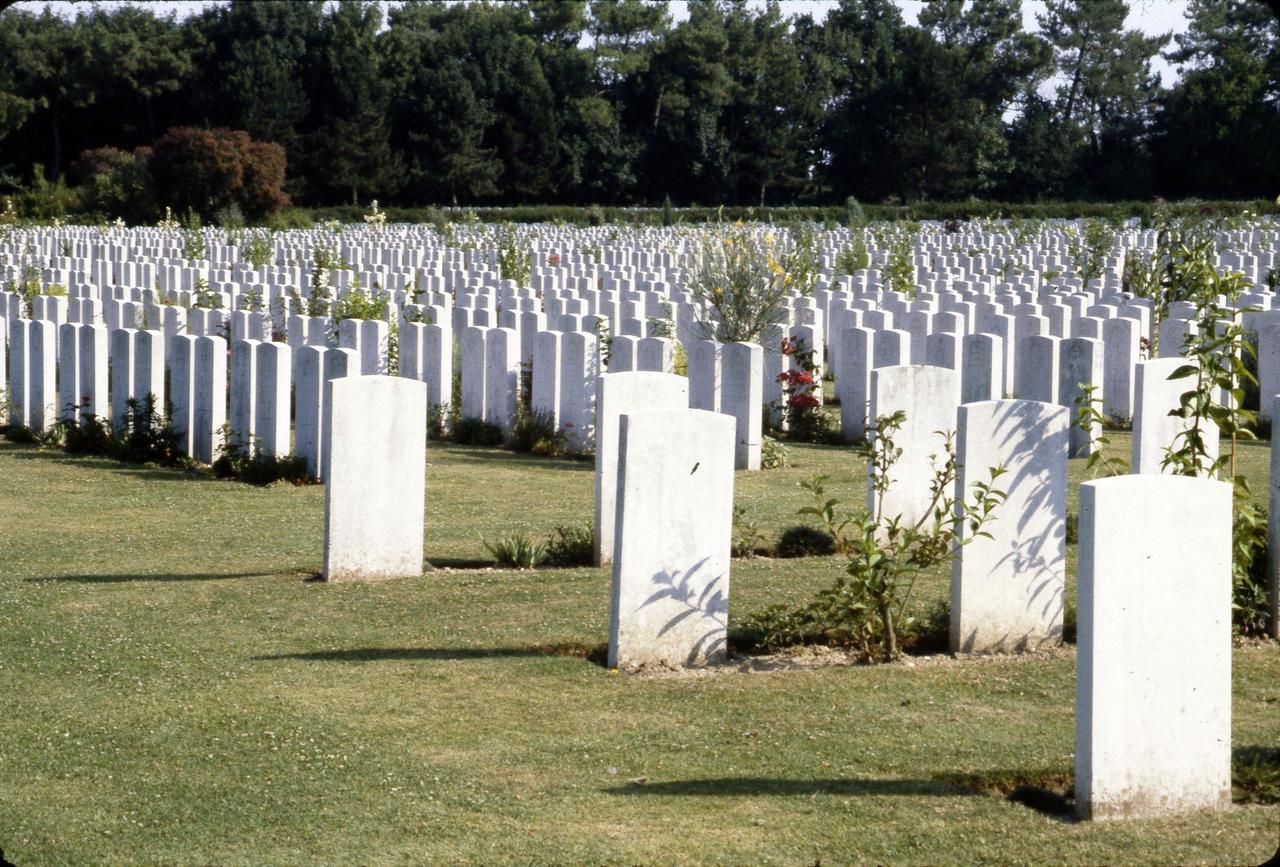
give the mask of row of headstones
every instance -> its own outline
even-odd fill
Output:
[[[1230,592],[1231,486],[1189,476],[1129,476],[1082,484],[1080,506],[1078,677],[1076,691],[1076,797],[1083,818],[1170,813],[1225,807],[1230,803]],[[638,372],[601,377],[602,427],[617,432],[597,461],[597,518],[605,489],[611,491],[614,535],[608,665],[624,669],[707,665],[727,656],[735,427],[729,416],[685,407],[687,382],[664,373]],[[952,575],[952,644],[956,650],[1008,650],[1061,640],[1065,553],[1067,411],[1041,402],[999,400],[958,407],[955,417],[961,466],[1005,466],[1008,495],[990,532],[962,547]],[[363,375],[327,385],[324,575],[329,581],[417,576],[422,568],[426,388],[409,380]],[[915,415],[953,391],[944,371],[908,367],[877,372],[877,383],[897,378],[895,395],[908,394]],[[961,497],[971,480],[964,470],[955,485]]]
[[[293,452],[304,460],[309,474],[323,479],[324,385],[333,379],[366,373],[359,348],[302,345],[296,353],[288,344],[249,340],[228,341],[218,336],[177,335],[167,342],[163,332],[69,323],[56,327],[48,320],[0,319],[0,380],[6,384],[10,424],[44,434],[59,420],[81,424],[91,419],[108,424],[116,435],[126,435],[132,425],[151,423],[140,412],[166,419],[177,435],[180,453],[211,464],[228,445],[267,457],[282,457]],[[451,383],[447,328],[415,324],[405,332],[406,377],[423,381],[424,387],[447,396]],[[221,441],[224,424],[231,442]]]
[[[444,250],[454,262],[496,265],[494,250],[478,249],[480,244],[497,241],[492,226],[454,227],[461,240],[478,245],[464,250],[447,248],[431,229],[402,225],[371,230],[349,229],[337,237],[325,231],[283,232],[274,237],[273,252],[306,256],[316,239],[335,246],[343,257],[356,263],[403,265],[421,261],[424,254]],[[552,252],[566,259],[577,245],[599,251],[603,261],[613,264],[632,261],[654,266],[669,265],[678,255],[689,253],[697,233],[686,227],[672,231],[626,228],[630,250],[620,238],[601,237],[601,230],[543,226],[520,226],[516,231],[521,243],[529,244],[535,253]],[[129,251],[139,256],[182,258],[186,233],[144,228],[124,232],[63,228],[39,250],[48,255],[61,254],[67,241],[72,256],[114,255],[102,250],[102,239],[128,243]],[[978,232],[967,226],[962,232],[949,232],[938,225],[923,227],[916,249],[964,261],[973,258],[974,247],[989,247],[1004,255],[1027,248],[1028,241],[994,226]],[[1039,256],[1048,266],[1070,266],[1070,222],[1062,221],[1031,239],[1040,251]],[[206,256],[216,262],[237,263],[245,256],[231,238],[215,229],[204,231]],[[823,256],[832,254],[851,237],[859,236],[868,241],[876,241],[874,232],[839,229],[820,232],[817,239]],[[1131,229],[1118,234],[1113,251],[1153,249],[1157,233]],[[1263,255],[1271,252],[1262,245],[1266,232],[1220,232],[1221,239],[1240,244],[1256,244]],[[1245,264],[1246,255],[1238,255],[1238,264]]]
[[[1040,270],[1064,271],[1073,267],[1069,256],[1062,255],[1070,246],[1064,223],[1061,230],[1042,233],[1031,246],[1003,232],[923,233],[916,241],[912,260],[921,270],[942,270],[988,274],[998,264],[1013,260]],[[437,266],[452,266],[466,270],[491,270],[497,265],[494,249],[455,250],[439,243],[433,234],[416,233],[411,226],[363,234],[365,242],[353,243],[359,232],[338,241],[339,253],[358,269],[369,263],[382,263],[388,270],[361,275],[363,285],[398,283],[399,272],[434,258]],[[559,230],[548,227],[527,227],[521,230],[523,242],[529,244],[535,259],[550,251],[569,268],[581,263],[674,270],[688,265],[697,255],[697,233],[669,234],[663,243],[665,250],[636,248],[647,235],[635,233],[630,245],[609,241],[608,256],[603,249],[598,251],[605,262],[594,263],[598,233]],[[56,256],[62,271],[84,266],[91,254],[99,261],[118,262],[127,280],[132,259],[182,259],[180,236],[170,233],[165,246],[120,245],[118,238],[114,246],[83,241],[72,242],[72,257]],[[1263,232],[1221,234],[1225,244],[1257,246],[1258,250],[1225,250],[1219,254],[1220,264],[1242,270],[1256,283],[1276,259]],[[1148,251],[1155,246],[1154,232],[1121,233],[1105,264],[1105,280],[1118,283],[1126,251]],[[216,232],[208,234],[205,247],[208,260],[243,275],[248,269],[237,246],[221,242]],[[840,247],[857,233],[844,230],[821,233],[820,259],[824,268],[829,270]],[[314,238],[324,238],[326,233],[310,233],[276,244],[277,253],[296,255],[299,262],[308,258]],[[59,240],[40,244],[41,251],[51,256],[61,254],[66,232],[58,232]],[[876,248],[876,235],[862,231],[861,236],[870,243],[873,261],[880,264],[889,251]],[[484,229],[474,234],[477,243],[494,240]],[[573,247],[590,245],[592,254],[572,253]],[[304,268],[296,267],[291,283],[305,278]],[[10,258],[15,258],[22,249],[15,240]],[[985,252],[971,255],[976,244]],[[146,237],[149,230],[138,230],[138,237]],[[413,249],[405,249],[405,241],[415,244]],[[566,244],[564,255],[556,251]]]
[[[1230,485],[1201,478],[1135,475],[1086,484],[1081,488],[1079,660],[1077,691],[1077,804],[1082,817],[1182,812],[1230,804]],[[602,423],[618,426],[616,465],[597,459],[597,521],[603,489],[615,491],[613,583],[609,665],[624,668],[700,665],[723,659],[726,653],[732,497],[732,431],[721,416],[680,408],[682,383],[649,375],[605,376]],[[986,535],[967,540],[953,565],[951,643],[954,651],[979,652],[1023,649],[1061,641],[1065,561],[1066,478],[1069,423],[1067,409],[1035,401],[997,400],[952,407],[960,466],[954,496],[963,497],[979,467],[1005,466],[1007,497]],[[922,431],[936,430],[952,387],[946,371],[907,367],[877,371],[877,389],[910,406],[911,431],[899,431],[894,440],[918,463],[895,467],[898,489],[921,488]],[[1137,512],[1149,517],[1137,528],[1126,517]],[[884,513],[910,505],[911,491]],[[1178,648],[1167,648],[1166,634],[1179,634]],[[1163,721],[1156,731],[1145,723],[1155,717]]]

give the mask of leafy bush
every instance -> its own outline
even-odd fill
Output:
[[[150,162],[151,172],[159,198],[180,211],[190,209],[207,219],[234,203],[249,217],[257,219],[273,213],[288,205],[290,200],[283,190],[286,162],[283,148],[276,143],[254,142],[244,130],[179,128],[169,130],[154,143]]]
[[[157,215],[158,209],[149,164],[151,148],[138,148],[129,153],[109,146],[84,151],[70,169],[80,180],[81,206],[87,211],[108,218],[119,217],[134,225],[149,222]]]
[[[311,484],[317,481],[308,474],[305,459],[297,455],[269,456],[262,453],[252,446],[242,446],[231,438],[229,425],[224,425],[221,433],[223,446],[220,455],[211,466],[216,477],[235,479],[249,484],[265,486],[281,480],[296,485]]]
[[[384,318],[387,312],[387,301],[373,298],[370,293],[357,287],[336,300],[332,306],[330,315],[334,323],[349,319],[364,320],[379,320]]]
[[[837,256],[836,265],[837,274],[852,275],[856,272],[870,267],[870,256],[865,241],[855,236],[846,246],[842,248]]]
[[[552,415],[544,411],[529,409],[521,405],[517,411],[517,416],[506,438],[505,447],[513,451],[551,457],[565,454],[567,447],[567,438],[564,432],[556,429]]]
[[[764,550],[764,537],[757,523],[748,516],[745,507],[736,504],[733,509],[731,552],[731,558],[751,558]]]
[[[741,225],[721,227],[703,237],[698,263],[689,274],[689,286],[700,336],[722,342],[759,342],[766,331],[785,320],[784,301],[796,287],[790,268],[792,253],[776,235]]]
[[[803,508],[800,513],[818,516],[841,552],[850,557],[844,573],[812,600],[796,608],[774,605],[747,619],[744,628],[761,647],[777,647],[795,643],[829,643],[852,647],[865,659],[894,660],[916,624],[906,610],[919,573],[953,556],[959,526],[967,530],[961,545],[983,534],[983,527],[1006,497],[993,484],[1005,471],[999,467],[991,468],[989,481],[973,483],[968,500],[952,497],[957,465],[952,437],[947,436],[942,462],[934,462],[929,488],[932,500],[914,524],[883,513],[886,492],[893,483],[891,469],[902,451],[894,445],[893,436],[905,421],[904,412],[876,418],[872,458],[874,510],[842,517],[835,510],[838,500],[826,497],[821,475],[803,486],[812,492],[816,505]]]
[[[785,444],[770,436],[764,436],[761,445],[761,469],[777,469],[789,467],[789,450]]]
[[[1246,747],[1234,750],[1232,763],[1234,799],[1237,803],[1280,804],[1280,748]]]
[[[560,567],[591,566],[594,562],[594,546],[591,526],[557,526],[545,544],[545,562],[550,565]]]
[[[795,558],[830,555],[836,552],[835,539],[826,531],[807,525],[794,525],[783,530],[775,546],[776,556],[783,558]]]
[[[170,466],[184,465],[187,461],[179,449],[179,439],[168,418],[158,411],[156,396],[149,394],[141,399],[130,399],[127,404],[126,423],[123,437],[113,440],[111,456],[123,461],[133,463],[154,463]]]
[[[43,166],[37,164],[33,169],[33,178],[31,183],[17,192],[17,210],[23,217],[40,222],[47,222],[64,219],[67,215],[81,209],[81,200],[78,191],[69,188],[61,177],[54,181],[46,180]]]
[[[546,552],[545,543],[534,541],[525,531],[518,531],[513,533],[501,536],[492,542],[483,540],[484,546],[494,558],[497,564],[502,567],[520,569],[533,569],[543,561]]]
[[[501,428],[482,419],[473,417],[461,417],[453,424],[452,439],[455,443],[464,445],[483,446],[497,446],[502,445],[504,438]]]

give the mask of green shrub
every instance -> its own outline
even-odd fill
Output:
[[[732,558],[751,558],[764,550],[764,537],[757,523],[748,517],[745,507],[736,504],[733,509],[731,552]]]
[[[517,416],[506,438],[505,447],[512,451],[550,457],[564,455],[567,449],[567,438],[563,431],[557,430],[552,416],[545,411],[528,409],[521,405],[518,410]]]
[[[781,469],[789,466],[789,451],[785,444],[772,437],[764,436],[762,440],[760,465],[762,469]]]
[[[453,426],[452,437],[453,442],[463,445],[484,446],[501,446],[504,440],[503,432],[499,426],[487,422],[482,419],[473,417],[460,417]]]
[[[259,486],[266,486],[281,480],[295,485],[312,484],[317,482],[307,471],[306,461],[301,457],[291,454],[284,456],[270,456],[263,454],[252,446],[246,447],[232,441],[229,425],[224,425],[221,433],[223,445],[220,456],[213,462],[212,469],[215,477],[233,479]]]
[[[564,526],[557,526],[545,544],[545,562],[550,565],[564,568],[594,565],[594,546],[592,529],[589,525],[576,527]]]
[[[1233,750],[1233,800],[1237,803],[1280,804],[1280,748],[1269,747],[1246,747]]]
[[[829,555],[835,553],[835,541],[831,534],[821,529],[806,525],[794,525],[783,530],[775,547],[776,556],[783,558],[794,558]]]
[[[254,142],[244,130],[179,128],[169,129],[152,147],[150,166],[158,197],[179,211],[192,210],[207,219],[234,202],[247,216],[258,218],[274,213],[290,203],[283,189],[285,174],[285,151],[278,143]]]
[[[836,262],[836,273],[846,275],[851,275],[870,266],[870,256],[865,242],[859,237],[855,237],[839,252]]]
[[[501,536],[492,542],[483,540],[484,546],[494,558],[498,566],[519,569],[533,569],[543,561],[545,554],[545,543],[534,541],[525,531],[519,531]]]
[[[69,188],[61,177],[54,181],[46,180],[43,166],[37,164],[33,169],[33,178],[31,183],[17,192],[17,210],[23,217],[40,222],[47,222],[64,219],[68,214],[81,210],[81,201],[79,191]]]
[[[154,187],[149,166],[150,148],[139,148],[129,153],[109,146],[84,151],[70,168],[80,181],[81,206],[87,211],[109,218],[121,218],[132,224],[149,223],[158,213]]]

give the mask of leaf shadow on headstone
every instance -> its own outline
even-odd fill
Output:
[[[1051,561],[1065,542],[1066,522],[1046,529],[1029,539],[1025,539],[1004,554],[999,563],[1025,576],[1028,608],[1040,607],[1039,616],[1046,621],[1057,621],[1059,625],[1052,635],[1036,643],[1057,643],[1062,640],[1061,621],[1065,603],[1060,572],[1051,567]],[[1031,516],[1050,505],[1053,494],[1048,471],[1038,471],[1034,466],[1024,465],[1001,476],[995,485],[1012,499],[1015,494],[1025,498],[1026,510],[1016,517],[1018,532],[1024,531]],[[1047,418],[1029,425],[1019,412],[1023,406],[1011,401],[997,421],[997,433],[1004,448],[1014,453],[1031,451],[1047,437]],[[1030,636],[1008,634],[996,645],[1005,650],[1027,650],[1030,645]],[[996,510],[994,524],[1010,520],[1007,503]],[[964,652],[973,646],[975,634],[961,639],[960,648]]]
[[[695,582],[710,557],[702,559],[686,570],[662,570],[652,576],[651,583],[659,587],[640,606],[641,610],[666,599],[684,607],[663,625],[655,637],[660,638],[687,620],[698,616],[711,624],[693,643],[686,658],[685,665],[699,665],[727,652],[728,598],[722,587],[723,574],[712,578],[698,589]]]

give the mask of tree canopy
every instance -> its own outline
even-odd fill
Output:
[[[1261,0],[1190,0],[1188,29],[1174,38],[1127,30],[1125,0],[1046,0],[1036,33],[1023,29],[1021,0],[927,0],[911,25],[893,0],[843,0],[821,21],[774,1],[762,7],[739,0],[689,0],[687,19],[675,22],[666,4],[644,0],[406,1],[398,4],[288,0],[234,0],[182,19],[141,6],[76,8],[74,19],[13,6],[0,12],[0,190],[42,174],[57,180],[86,152],[153,147],[169,130],[243,130],[256,142],[279,144],[288,162],[288,194],[298,203],[577,203],[775,204],[998,198],[1006,200],[1272,196],[1280,191],[1280,23]],[[1161,82],[1151,63],[1161,52],[1184,73],[1175,83]]]

